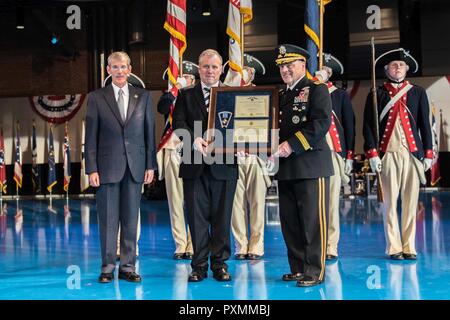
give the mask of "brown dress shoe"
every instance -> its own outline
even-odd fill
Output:
[[[141,276],[135,272],[120,272],[119,270],[119,279],[123,279],[130,282],[141,282]]]
[[[283,281],[296,281],[300,279],[304,275],[301,273],[288,273],[283,275],[282,278]]]

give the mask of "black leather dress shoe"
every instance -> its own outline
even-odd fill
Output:
[[[119,279],[123,279],[130,282],[141,282],[141,276],[135,272],[119,272]]]
[[[338,258],[338,256],[329,254],[326,255],[326,260],[333,261],[333,260],[337,260]]]
[[[322,283],[322,281],[316,278],[310,276],[304,275],[302,278],[297,281],[297,286],[300,287],[308,287],[317,285]]]
[[[403,255],[404,259],[409,260],[417,260],[417,255],[415,254],[411,254],[403,253]]]
[[[248,260],[260,260],[262,257],[262,255],[252,254],[248,254],[247,257]]]
[[[399,253],[390,255],[390,258],[393,260],[404,260],[404,257],[402,252]]]
[[[176,260],[182,260],[184,257],[184,253],[176,253],[173,255],[173,259]]]
[[[102,283],[108,283],[112,281],[114,277],[113,273],[101,273],[98,279],[99,282]]]
[[[225,268],[221,268],[214,271],[213,272],[213,277],[218,281],[224,282],[227,281],[231,281],[231,276],[227,271]]]
[[[247,257],[247,255],[245,254],[235,254],[235,259],[238,260],[245,260]]]
[[[296,281],[302,278],[303,276],[303,274],[301,273],[288,273],[283,275],[282,278],[283,281]]]
[[[188,281],[191,282],[199,282],[203,280],[205,278],[207,278],[207,273],[202,272],[193,270],[195,271],[192,271],[188,278]]]
[[[190,253],[188,252],[183,255],[183,259],[188,260],[192,260],[193,258],[193,253]]]

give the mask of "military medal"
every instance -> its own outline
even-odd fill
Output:
[[[309,94],[309,86],[307,87],[302,88],[302,89],[298,97],[299,97],[300,102],[308,102]]]

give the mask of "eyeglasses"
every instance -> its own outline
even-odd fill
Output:
[[[109,67],[114,71],[118,71],[119,69],[123,71],[127,70],[128,69],[128,65],[123,65],[119,66],[115,65],[113,65]]]

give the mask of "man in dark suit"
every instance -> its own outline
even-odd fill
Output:
[[[230,226],[232,207],[238,174],[236,164],[228,164],[215,162],[211,163],[207,150],[208,143],[202,138],[207,129],[210,92],[211,87],[216,87],[220,85],[219,77],[222,72],[222,58],[216,50],[208,49],[201,53],[199,60],[199,73],[201,81],[193,87],[181,90],[177,98],[173,119],[173,127],[178,137],[183,140],[183,153],[180,168],[180,176],[183,180],[185,202],[187,209],[188,221],[191,232],[194,252],[191,264],[192,270],[188,280],[192,282],[202,281],[207,275],[209,254],[214,278],[219,281],[230,281],[231,277],[227,270],[227,265],[225,261],[230,257]]]
[[[156,164],[154,136],[154,117],[151,107],[151,97],[147,91],[128,85],[127,79],[131,71],[130,58],[125,52],[114,52],[108,58],[107,72],[112,76],[112,84],[89,94],[86,121],[86,171],[89,176],[90,185],[98,188],[96,196],[100,235],[102,261],[101,274],[98,282],[105,283],[112,281],[115,267],[118,229],[120,222],[121,228],[119,279],[124,279],[133,282],[141,282],[141,276],[135,272],[136,252],[136,239],[138,216],[141,194],[142,183],[147,184],[152,181]]]
[[[277,175],[279,186],[280,219],[283,236],[286,242],[290,273],[283,275],[282,280],[287,281],[297,281],[297,286],[305,287],[320,284],[324,280],[327,237],[327,223],[329,195],[329,178],[333,173],[331,154],[325,137],[331,124],[331,100],[326,85],[320,82],[313,82],[306,77],[306,61],[309,57],[308,52],[302,48],[292,45],[279,45],[276,63],[279,67],[280,74],[287,87],[280,92],[280,98],[279,139],[281,143],[275,155],[280,157],[279,169]]]

